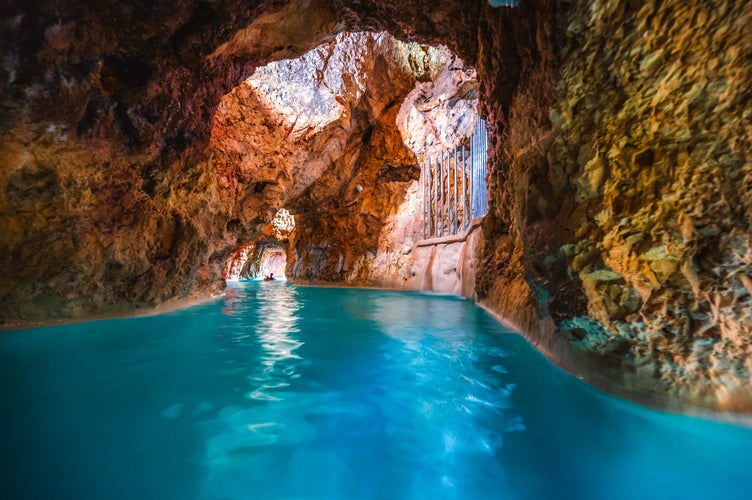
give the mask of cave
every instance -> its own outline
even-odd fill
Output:
[[[245,231],[258,240],[254,243],[244,241],[230,254],[225,279],[257,278],[262,248],[269,247],[270,235],[291,257],[289,278],[298,283],[344,282],[352,286],[379,286],[449,292],[456,291],[460,276],[433,279],[433,269],[425,269],[426,252],[412,249],[429,237],[458,235],[461,220],[463,232],[487,209],[487,194],[481,170],[485,168],[486,131],[478,129],[478,97],[476,72],[445,47],[401,42],[385,32],[346,32],[298,57],[273,62],[261,67],[222,98],[215,113],[209,146],[212,166],[216,171],[223,194],[235,206],[230,228],[240,236]],[[245,227],[238,221],[256,218],[265,221],[280,206],[291,207],[295,218],[283,207],[266,227]]]
[[[17,459],[0,473],[13,497],[50,497],[64,483],[74,496],[337,497],[556,496],[565,483],[573,496],[741,496],[752,484],[736,465],[750,448],[752,348],[752,100],[752,7],[739,0],[714,2],[583,0],[455,1],[193,0],[78,2],[8,0],[0,10],[0,372],[10,387],[0,441]],[[91,477],[80,476],[63,433],[76,440]],[[34,486],[33,463],[54,470],[55,484]],[[585,480],[581,473],[601,466],[611,480]],[[140,486],[127,487],[120,471],[131,467]],[[663,484],[650,471],[671,461]],[[172,446],[145,445],[173,434]],[[59,433],[44,416],[61,414]],[[696,438],[707,454],[681,444]],[[658,461],[641,463],[640,446]],[[146,448],[155,458],[135,467]],[[713,454],[724,458],[725,468],[706,459]],[[614,441],[608,450],[583,445]],[[178,486],[175,472],[194,479]],[[561,472],[546,461],[558,456]]]

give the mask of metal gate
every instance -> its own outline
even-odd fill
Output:
[[[434,158],[429,157],[421,166],[421,184],[423,199],[422,207],[423,223],[423,239],[454,235],[465,231],[473,219],[486,214],[488,209],[486,179],[487,147],[487,131],[485,121],[479,116],[468,146],[458,146],[452,150],[444,151]]]

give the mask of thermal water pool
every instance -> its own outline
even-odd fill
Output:
[[[369,290],[302,288],[279,282],[235,283],[221,300],[165,315],[101,321],[0,334],[0,377],[3,386],[0,415],[0,482],[3,498],[244,498],[520,498],[625,499],[642,498],[748,498],[752,489],[752,430],[693,417],[659,413],[603,393],[568,375],[471,302],[447,297]]]

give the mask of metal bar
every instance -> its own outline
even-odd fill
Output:
[[[485,183],[486,155],[487,144],[485,140],[485,128],[483,125],[483,121],[481,121],[481,154],[482,162],[480,166],[480,181],[479,185],[483,188],[479,190],[480,194],[480,198],[479,199],[481,208],[479,216],[485,215],[486,211],[485,209],[487,196],[486,194]]]
[[[484,216],[489,210],[487,187],[488,165],[488,141],[487,128],[484,120],[478,115],[474,131],[467,144],[443,151],[434,158],[428,157],[421,163],[422,225],[422,238],[441,237],[467,231],[473,218]]]
[[[426,162],[420,162],[420,194],[423,201],[421,212],[420,212],[423,217],[423,239],[426,240],[426,224],[427,220],[426,211],[426,176],[428,175],[426,172]]]
[[[426,210],[425,181],[425,163],[421,161],[421,174],[420,178],[421,190],[421,205],[422,227],[422,238],[426,240],[426,215],[425,208]]]
[[[444,236],[444,227],[443,214],[444,210],[443,183],[443,173],[444,155],[442,150],[439,160],[439,196],[440,202],[438,207],[439,211],[439,215],[438,213],[440,224],[440,231],[437,232],[437,236]]]
[[[451,202],[448,208],[448,219],[450,222],[450,234],[456,234],[456,231],[454,229],[455,225],[454,212],[454,206],[456,202],[456,197],[453,196],[452,182],[453,180],[453,171],[451,168],[448,172],[448,197],[450,198]],[[454,170],[456,170],[456,158],[449,152],[450,160],[454,160],[449,164],[454,166]]]
[[[486,177],[487,150],[487,146],[485,125],[483,121],[481,121],[481,129],[482,149],[481,149],[483,161],[481,168],[482,175],[481,180],[481,184],[483,188],[481,192],[482,194],[481,202],[482,214],[483,216],[487,211],[487,200]]]
[[[443,218],[445,224],[444,231],[444,235],[449,235],[451,231],[451,222],[449,218],[449,209],[451,201],[450,199],[449,192],[450,179],[449,175],[451,160],[448,150],[445,154],[444,171],[444,201],[445,199]]]
[[[477,216],[482,216],[482,200],[483,196],[482,181],[483,177],[482,173],[483,165],[483,147],[481,121],[479,116],[478,121],[478,133],[479,161],[477,170],[478,172],[478,187],[477,194],[478,212]]]
[[[435,236],[440,236],[440,231],[439,227],[440,223],[440,192],[441,194],[440,185],[440,160],[438,156],[435,160],[435,172],[436,180],[435,184],[436,188],[435,197]]]
[[[482,157],[483,159],[482,168],[482,177],[481,182],[482,188],[482,215],[485,215],[488,211],[488,197],[486,181],[487,173],[488,149],[487,134],[487,130],[485,125],[485,121],[481,120]]]
[[[430,156],[427,160],[427,166],[426,170],[427,176],[426,180],[427,202],[426,208],[427,224],[426,237],[430,237],[431,233],[431,203],[432,199],[431,194],[431,163]]]
[[[446,197],[446,178],[445,173],[447,169],[447,158],[442,150],[442,156],[441,154],[442,162],[441,180],[442,194],[441,192],[442,200],[441,215],[442,227],[442,231],[441,235],[445,237],[448,227],[446,219],[446,208],[448,201]]]
[[[450,151],[447,151],[446,155],[447,161],[446,186],[446,196],[447,202],[446,206],[447,224],[447,234],[452,236],[452,221],[451,217],[452,213],[451,206],[452,206],[451,187],[451,175],[452,159]]]
[[[477,140],[475,132],[471,137],[470,164],[470,204],[469,202],[470,210],[470,219],[472,220],[474,217],[474,211],[475,189],[476,188],[475,181],[475,157],[477,153],[476,140]]]
[[[453,168],[448,172],[449,186],[449,195],[452,200],[449,209],[451,222],[450,229],[451,234],[456,234],[456,192],[453,192],[453,184],[456,180],[456,170],[457,166],[456,159],[457,161],[456,155],[451,155]]]
[[[429,179],[428,188],[428,195],[429,199],[428,208],[428,237],[430,238],[432,234],[433,218],[433,202],[434,204],[433,188],[434,178],[433,173],[433,169],[430,158],[428,158],[428,175]]]
[[[462,204],[463,232],[467,230],[467,226],[468,222],[467,218],[466,201],[467,180],[466,177],[466,162],[465,147],[463,144],[462,149]]]
[[[458,190],[457,181],[458,159],[458,149],[455,145],[454,152],[454,169],[453,173],[454,193],[453,213],[454,225],[454,234],[457,234],[459,225],[458,222]]]
[[[442,218],[443,228],[442,235],[445,236],[449,234],[449,222],[447,213],[450,200],[449,201],[448,191],[449,177],[448,175],[450,158],[448,152],[443,152],[442,155],[443,160],[442,179],[443,184],[442,185],[443,190],[442,193],[444,202],[442,208]]]
[[[435,181],[435,176],[433,176],[431,161],[430,156],[428,159],[429,181],[429,219],[428,233],[429,239],[432,235],[433,229],[433,205],[434,201],[433,192],[433,185]]]
[[[488,149],[487,137],[483,137],[487,140],[484,140],[483,155],[484,160],[483,165],[483,194],[483,214],[485,215],[488,211],[488,200],[487,177]],[[484,133],[486,132],[485,126],[483,127]]]
[[[476,217],[480,215],[479,212],[479,190],[480,186],[479,182],[480,160],[481,160],[480,156],[481,152],[480,145],[480,137],[477,131],[477,125],[476,128],[476,150],[474,166],[474,177],[475,175],[474,183],[475,187],[474,198],[474,214]]]

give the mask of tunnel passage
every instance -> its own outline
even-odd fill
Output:
[[[228,272],[226,276],[227,281],[272,279],[279,281],[286,281],[286,248],[276,241],[265,240],[257,242],[246,247],[241,251],[233,254],[232,258],[228,261]]]
[[[295,229],[295,217],[287,210],[282,208],[276,214],[272,222],[265,226],[260,235],[254,240],[238,247],[232,253],[226,263],[223,278],[230,281],[239,280],[254,280],[273,276],[275,280],[286,280],[286,269],[289,241]]]
[[[298,282],[346,282],[350,284],[381,284],[388,278],[398,284],[407,274],[412,243],[422,237],[421,159],[468,142],[477,118],[477,74],[446,48],[402,42],[385,33],[356,32],[343,34],[296,59],[277,61],[262,67],[223,98],[214,119],[210,148],[222,198],[229,201],[237,221],[233,234],[252,240],[272,212],[283,205],[295,213],[297,229],[285,242],[284,250],[290,259],[286,274]],[[225,277],[253,278],[260,276],[261,248],[257,243],[250,251],[249,240],[241,242],[230,257]],[[240,254],[249,257],[252,268],[238,266]]]

